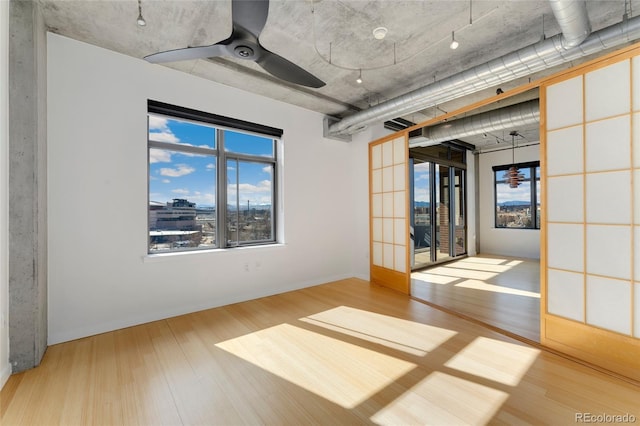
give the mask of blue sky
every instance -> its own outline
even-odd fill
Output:
[[[430,163],[426,162],[421,163],[416,163],[414,166],[414,200],[418,202],[426,202],[430,201],[429,192],[429,167]]]
[[[216,160],[214,156],[186,153],[181,153],[176,151],[152,148],[150,152],[149,178],[150,200],[164,203],[175,198],[184,198],[202,207],[215,205]],[[260,204],[271,204],[272,169],[265,164],[241,162],[239,166],[239,179],[235,180],[238,164],[234,163],[228,166],[228,184],[229,201],[236,202],[236,186],[239,191],[239,200],[241,208],[246,208],[247,200],[254,206]],[[170,119],[164,117],[149,115],[149,140],[207,148],[216,148],[216,135],[215,128],[204,125]],[[272,156],[273,144],[271,139],[235,132],[225,131],[225,143],[227,150],[262,156]]]
[[[497,202],[502,203],[510,201],[522,201],[528,203],[531,201],[531,182],[523,182],[516,188],[510,188],[508,184],[504,183],[498,183],[496,190]],[[530,168],[525,168],[520,171],[524,176],[524,178],[529,179],[530,177]],[[496,179],[504,181],[503,177],[506,171],[499,171],[496,175]],[[540,201],[540,197],[539,186],[538,189],[538,204]]]

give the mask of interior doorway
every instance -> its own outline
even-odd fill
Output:
[[[532,342],[540,342],[540,301],[539,252],[534,240],[539,244],[539,229],[540,187],[538,167],[539,150],[537,144],[529,144],[517,149],[518,157],[530,161],[519,165],[529,167],[529,174],[523,173],[523,181],[519,188],[504,190],[502,182],[505,171],[497,165],[511,164],[513,155],[511,146],[472,156],[474,162],[467,177],[467,167],[454,163],[442,148],[432,147],[428,152],[416,152],[410,147],[412,216],[411,223],[414,228],[414,261],[411,279],[411,294],[413,298],[463,317],[480,322],[513,337]],[[472,221],[471,236],[478,238],[479,232],[486,241],[478,246],[488,249],[476,255],[472,238],[467,238],[467,221]],[[466,197],[474,197],[476,208],[469,214]],[[528,196],[528,206],[514,201],[516,196]],[[504,224],[497,219],[509,215],[513,223]],[[474,180],[467,186],[467,178]],[[468,195],[467,188],[475,188]],[[527,248],[531,253],[520,253]]]

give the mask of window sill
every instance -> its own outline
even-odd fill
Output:
[[[273,244],[268,244],[249,246],[245,246],[230,248],[223,248],[203,250],[183,251],[164,253],[159,253],[149,254],[142,256],[143,263],[149,263],[167,261],[171,259],[178,259],[186,257],[192,258],[195,256],[210,256],[215,254],[236,252],[241,251],[247,251],[271,249],[277,249],[287,246],[283,243],[275,243]]]
[[[540,231],[540,228],[525,228],[507,227],[493,227],[493,229],[498,230],[510,230],[529,231]]]

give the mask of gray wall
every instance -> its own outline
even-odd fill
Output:
[[[35,2],[11,0],[10,4],[9,45],[9,172],[9,265],[9,326],[10,348],[9,359],[14,373],[39,365],[47,345],[47,267],[46,238],[47,232],[46,211],[46,36],[41,16]]]

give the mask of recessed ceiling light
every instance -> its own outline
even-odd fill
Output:
[[[384,27],[378,27],[373,30],[373,35],[375,39],[380,40],[384,39],[388,31],[388,29]]]

